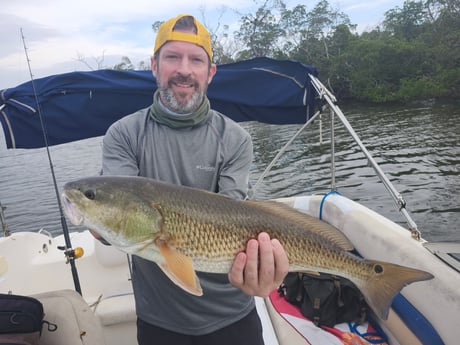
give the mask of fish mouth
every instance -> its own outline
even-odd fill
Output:
[[[64,212],[73,225],[79,225],[83,223],[84,217],[77,209],[68,197],[64,192],[61,197],[63,206]]]

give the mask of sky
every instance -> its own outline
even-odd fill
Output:
[[[12,87],[31,80],[24,44],[25,43],[33,79],[37,79],[49,75],[70,72],[78,70],[85,71],[102,67],[111,67],[120,62],[123,56],[128,56],[136,66],[142,61],[148,64],[152,52],[155,36],[151,26],[155,21],[163,21],[182,13],[192,14],[205,24],[211,31],[215,31],[219,22],[237,28],[239,14],[254,13],[263,1],[232,0],[230,10],[228,0],[175,0],[171,1],[145,0],[116,1],[110,0],[83,0],[73,1],[51,0],[0,0],[0,45],[0,90]],[[347,14],[353,24],[358,24],[358,32],[372,29],[382,21],[387,10],[403,5],[404,0],[328,0],[331,6]],[[299,1],[285,0],[287,7],[291,8],[302,2],[311,10],[318,1]]]

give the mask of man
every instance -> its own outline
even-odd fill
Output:
[[[205,27],[192,16],[180,15],[161,24],[157,34],[151,66],[158,85],[152,106],[125,117],[111,126],[103,140],[103,175],[139,175],[181,185],[194,187],[224,194],[234,198],[243,199],[247,196],[249,170],[252,159],[252,143],[249,134],[231,120],[211,109],[206,94],[207,88],[216,72],[216,65],[212,63],[212,52],[210,36]],[[249,241],[246,251],[238,254],[228,275],[198,272],[204,296],[196,297],[185,292],[169,280],[155,263],[133,256],[133,274],[132,279],[138,319],[138,341],[140,345],[151,344],[263,344],[261,325],[255,307],[253,296],[266,296],[281,283],[288,269],[288,260],[279,242],[262,233],[257,240]]]

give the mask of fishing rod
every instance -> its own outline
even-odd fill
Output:
[[[60,219],[65,241],[64,253],[71,268],[75,289],[80,295],[82,294],[77,269],[75,263],[75,259],[83,255],[83,250],[80,248],[72,249],[72,247],[69,232],[63,210],[59,190],[57,184],[56,177],[48,143],[48,137],[36,89],[27,48],[22,28],[20,30],[28,67],[31,83],[37,107],[37,111],[39,118],[49,163],[58,206],[60,214]]]

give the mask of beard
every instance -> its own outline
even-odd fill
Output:
[[[202,103],[205,95],[206,89],[202,91],[199,87],[198,83],[190,78],[178,76],[170,79],[167,84],[167,86],[159,86],[159,94],[164,105],[171,110],[176,113],[181,114],[188,114],[192,113],[198,109]],[[176,82],[179,83],[186,83],[193,84],[195,91],[190,99],[185,101],[181,101],[177,98],[172,89],[172,84]],[[162,84],[160,80],[157,79],[158,85]]]

